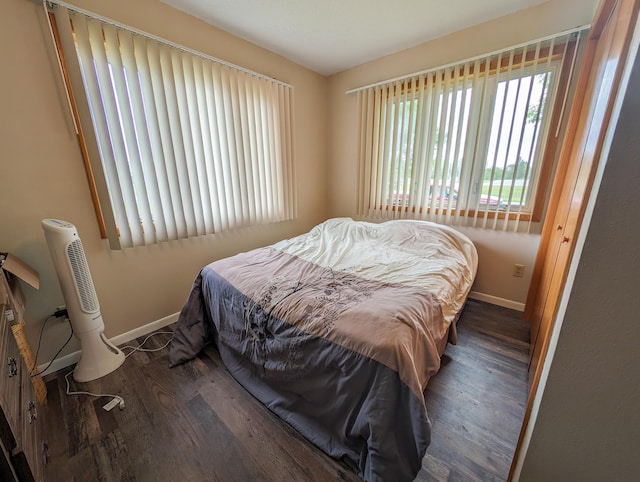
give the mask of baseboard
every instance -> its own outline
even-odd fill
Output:
[[[154,321],[135,329],[112,338],[110,340],[115,346],[119,346],[132,340],[148,334],[154,331],[165,327],[177,321],[179,313],[175,313],[161,319]]]
[[[111,343],[117,346],[127,343],[130,341],[153,332],[177,321],[179,313],[175,313],[161,319],[154,321],[125,333],[116,336],[110,339]],[[80,358],[81,351],[77,351],[58,358],[51,363],[51,366],[41,373],[43,377],[68,367],[78,362]],[[49,361],[38,366],[38,373],[46,368],[49,363]]]
[[[490,303],[496,305],[512,309],[519,311],[524,312],[525,304],[518,302],[494,296],[478,292],[472,291],[469,293],[469,297],[473,299]]]

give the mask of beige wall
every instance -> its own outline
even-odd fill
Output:
[[[203,23],[156,0],[98,2],[91,0],[74,0],[77,5],[123,23],[292,84],[295,90],[296,162],[299,215],[297,221],[118,252],[110,250],[99,236],[82,162],[74,134],[41,5],[31,0],[4,0],[0,17],[0,58],[2,62],[0,128],[0,164],[3,187],[0,191],[0,250],[13,252],[35,267],[43,277],[39,292],[28,287],[27,335],[34,345],[43,320],[63,300],[40,226],[41,219],[54,216],[75,223],[83,241],[110,338],[179,311],[197,271],[205,262],[298,234],[330,216],[355,215],[356,133],[355,95],[344,95],[348,89],[472,56],[590,22],[597,0],[553,0],[524,11],[373,61],[327,79],[252,44]],[[464,230],[479,247],[480,267],[474,291],[518,303],[524,302],[538,243],[538,235],[502,233],[468,228]],[[66,338],[68,328],[59,322],[47,325],[40,360],[48,360]],[[510,276],[514,262],[527,266],[523,280]],[[78,348],[74,343],[64,353]]]
[[[85,176],[85,172],[65,101],[41,3],[25,0],[3,0],[0,10],[0,60],[2,64],[0,79],[0,174],[0,251],[13,251],[41,273],[40,291],[25,286],[27,298],[27,334],[34,349],[43,320],[56,306],[64,303],[40,224],[44,217],[60,218],[75,224],[82,239],[107,328],[107,336],[112,337],[179,311],[199,268],[209,261],[301,233],[326,218],[325,197],[327,118],[327,79],[263,49],[225,33],[156,0],[120,0],[100,1],[78,0],[72,3],[102,15],[219,58],[279,79],[294,85],[296,169],[299,215],[296,221],[122,251],[111,251],[100,237]],[[47,324],[39,360],[49,360],[67,337],[68,328],[60,322]],[[78,349],[75,341],[64,353]]]
[[[357,139],[356,96],[344,94],[347,90],[472,57],[590,23],[597,5],[597,0],[552,0],[532,8],[476,26],[362,65],[329,77],[329,107],[330,111],[328,176],[327,191],[330,216],[356,216]],[[479,271],[473,290],[488,296],[517,303],[524,303],[536,254],[539,238],[539,234],[516,234],[477,229],[460,229],[471,237],[479,250]],[[511,273],[515,263],[526,265],[524,278],[514,278]],[[541,231],[540,222],[532,226],[533,233]]]

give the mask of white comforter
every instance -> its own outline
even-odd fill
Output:
[[[362,278],[426,288],[440,300],[445,319],[451,323],[459,313],[471,288],[477,269],[477,250],[468,237],[452,228],[431,222],[410,220],[394,220],[379,224],[354,221],[350,218],[335,218],[318,225],[306,234],[276,243],[273,247],[323,267],[354,274]]]

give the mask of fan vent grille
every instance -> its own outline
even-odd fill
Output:
[[[67,248],[67,253],[73,273],[75,282],[80,299],[82,309],[86,312],[90,313],[99,310],[99,305],[81,241],[80,239],[76,239],[69,244]]]

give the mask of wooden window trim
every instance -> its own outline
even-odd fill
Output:
[[[460,212],[460,216],[476,217],[480,219],[487,217],[487,219],[493,219],[497,216],[499,220],[507,217],[507,211],[486,211],[478,210],[477,215],[475,209],[471,209],[467,210],[463,209]],[[380,210],[417,213],[422,214],[422,213],[431,214],[431,208],[426,208],[426,210],[422,208],[417,209],[413,206],[410,210],[408,206],[392,206],[386,205],[384,208],[380,205]],[[508,219],[511,220],[529,221],[531,216],[530,213],[525,213],[509,212],[508,214]],[[435,208],[434,214],[439,215],[447,215],[448,209]],[[454,208],[450,212],[451,217],[457,215],[458,211]]]
[[[531,212],[533,222],[542,222],[545,203],[548,197],[548,191],[551,181],[552,175],[558,154],[558,149],[561,133],[557,136],[551,133],[547,136],[547,140],[541,160],[541,168],[533,208]],[[574,52],[577,47],[576,42],[573,41],[568,44],[565,57],[561,67],[561,75],[557,89],[558,93],[566,92],[569,86],[570,76],[570,67],[571,59],[578,53]],[[563,111],[566,106],[556,96],[556,100],[550,122],[551,129],[559,128],[563,115]]]
[[[65,58],[63,52],[54,12],[48,12],[49,20],[57,54],[60,64],[66,91],[71,109],[72,114],[77,133],[77,138],[83,160],[92,200],[102,240],[107,238],[107,230],[98,195],[97,188],[83,129],[80,120],[77,104],[73,92]]]

